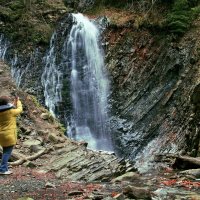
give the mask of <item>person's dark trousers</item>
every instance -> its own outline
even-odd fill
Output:
[[[13,146],[8,146],[10,147],[3,147],[3,151],[1,163],[0,168],[0,172],[4,172],[8,171],[8,160],[10,159],[13,148]]]

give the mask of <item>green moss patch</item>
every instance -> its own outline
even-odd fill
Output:
[[[190,27],[193,20],[200,14],[200,10],[199,1],[189,0],[175,0],[173,5],[171,11],[168,13],[166,22],[167,22],[166,26],[170,32],[175,34],[180,35],[184,34],[189,28]]]
[[[16,1],[1,1],[0,12],[0,25],[1,33],[5,34],[10,40],[14,41],[18,45],[19,43],[21,48],[28,46],[46,45],[49,43],[50,37],[52,34],[53,29],[57,20],[66,10],[66,8],[62,2],[62,0],[57,0],[53,1],[49,0],[45,0],[41,1],[37,0],[24,0]]]

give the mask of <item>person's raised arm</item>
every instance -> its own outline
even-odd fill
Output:
[[[16,109],[12,109],[12,112],[14,116],[15,116],[21,113],[23,110],[21,100],[20,102],[19,97],[16,97],[15,99],[15,103],[14,104],[16,105]]]

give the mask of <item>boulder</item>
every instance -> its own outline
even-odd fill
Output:
[[[41,145],[41,141],[37,140],[29,139],[30,140],[25,140],[27,141],[23,142],[23,146],[28,147],[30,147],[34,145]]]
[[[112,180],[112,182],[119,182],[126,181],[131,182],[137,180],[135,179],[139,179],[140,175],[138,173],[134,172],[128,172],[124,174],[120,176],[119,176]]]
[[[147,200],[151,200],[151,197],[150,190],[149,190],[146,188],[141,187],[137,187],[129,185],[123,189],[123,194],[125,194],[128,198],[141,199]]]
[[[62,142],[66,141],[64,140],[66,139],[58,136],[54,133],[49,133],[48,136],[48,140],[54,143]]]

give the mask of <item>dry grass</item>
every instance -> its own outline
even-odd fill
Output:
[[[135,19],[137,15],[136,15],[131,12],[120,9],[110,8],[108,9],[104,8],[106,9],[102,9],[98,11],[99,12],[94,14],[96,15],[87,15],[91,18],[96,18],[96,16],[107,16],[111,21],[112,22],[115,24],[120,25],[124,24]]]

